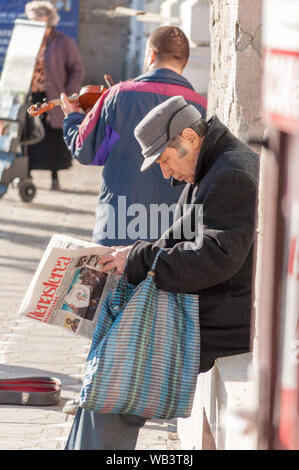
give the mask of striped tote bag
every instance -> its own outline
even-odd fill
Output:
[[[157,260],[162,250],[157,253],[153,264],[144,281],[136,287],[128,283],[125,274],[120,276],[113,288],[104,299],[87,359],[85,376],[80,396],[80,406],[89,410],[104,413],[134,414],[142,417],[166,419],[190,416],[199,368],[200,351],[199,303],[197,295],[165,292],[155,286],[154,277]]]

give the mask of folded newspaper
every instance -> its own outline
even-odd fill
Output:
[[[103,299],[112,286],[116,277],[115,275],[101,272],[100,260],[103,255],[112,252],[111,248],[84,241],[63,235],[54,234],[50,240],[23,300],[18,313],[29,318],[53,325],[58,325],[67,329],[72,333],[91,338],[95,327]]]

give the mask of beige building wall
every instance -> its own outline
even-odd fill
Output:
[[[261,37],[262,21],[262,0],[210,0],[210,38],[211,56],[210,79],[208,89],[208,118],[216,114],[223,123],[228,126],[232,133],[246,143],[249,136],[262,136],[264,127],[261,117],[261,91],[262,69]],[[251,359],[251,354],[236,356],[217,361],[217,365],[210,372],[200,375],[191,416],[186,420],[178,419],[178,434],[185,449],[206,449],[205,440],[203,406],[217,449],[256,449],[256,435],[253,433],[245,437],[238,427],[234,427],[234,420],[240,420],[236,413],[240,407],[250,413],[255,404],[256,383],[252,379],[252,372],[248,369]],[[226,417],[220,413],[224,411],[229,412]]]
[[[110,74],[113,79],[116,83],[127,78],[125,75],[125,64],[128,45],[129,29],[129,21],[128,17],[111,18],[105,15],[97,16],[91,12],[95,9],[109,10],[114,6],[121,4],[116,0],[80,0],[80,7],[78,45],[84,63],[86,75],[84,82],[86,84],[104,84],[104,74]],[[123,0],[121,3],[124,6],[129,6],[130,0]]]
[[[243,141],[250,135],[261,135],[263,127],[261,116],[261,91],[262,59],[261,47],[262,13],[262,0],[214,0],[210,0],[211,55],[211,68],[208,95],[208,117],[216,113],[221,121],[229,127],[231,131]]]

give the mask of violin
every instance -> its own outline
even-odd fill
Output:
[[[82,87],[79,93],[75,95],[68,97],[69,102],[78,103],[81,108],[85,111],[93,107],[98,100],[105,92],[109,88],[114,85],[110,75],[105,75],[104,77],[108,88],[103,85],[89,85]],[[51,111],[55,107],[61,105],[61,99],[55,99],[48,102],[46,101],[40,102],[30,106],[27,111],[30,116],[38,116],[46,112]]]

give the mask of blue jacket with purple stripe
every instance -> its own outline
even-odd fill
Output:
[[[72,154],[80,163],[90,165],[104,165],[93,237],[93,241],[106,246],[133,244],[138,239],[153,241],[159,238],[172,222],[172,210],[168,211],[167,206],[173,208],[177,202],[184,186],[173,187],[170,181],[164,179],[158,165],[154,165],[145,172],[139,172],[143,159],[140,147],[134,136],[134,129],[144,116],[154,107],[172,96],[181,95],[198,109],[205,119],[206,99],[194,91],[192,85],[182,76],[168,69],[160,68],[151,71],[131,81],[123,82],[114,86],[105,92],[93,108],[86,116],[76,112],[68,115],[64,120],[63,129],[65,141]]]

